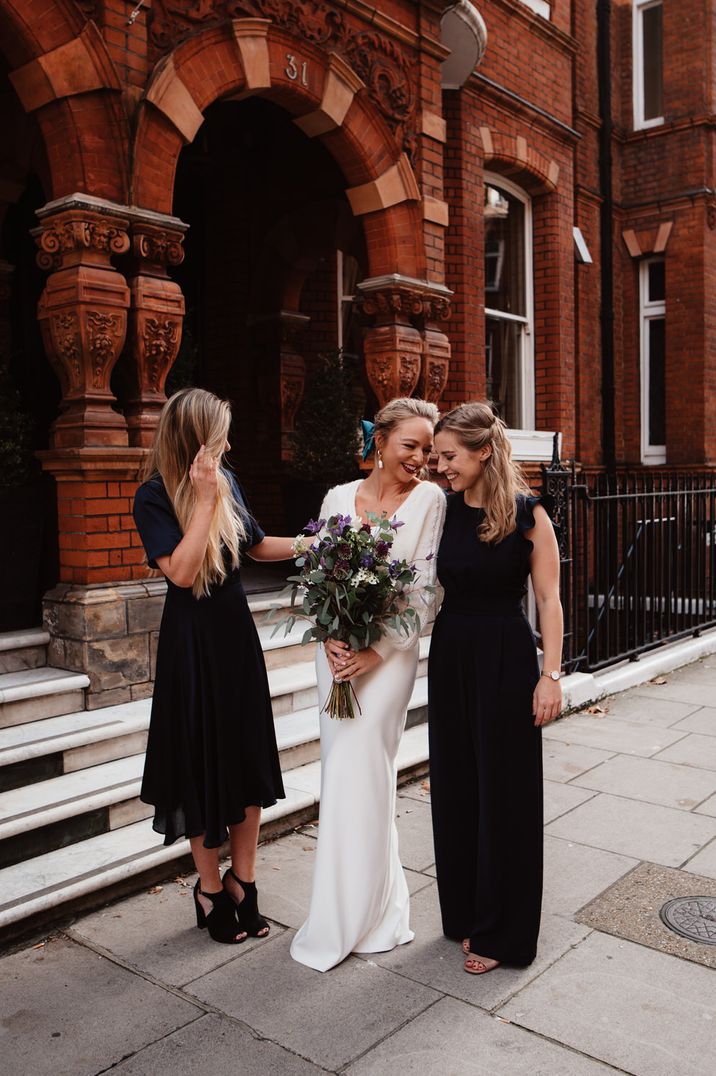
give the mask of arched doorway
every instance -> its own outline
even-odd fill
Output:
[[[293,419],[306,381],[322,354],[359,345],[351,325],[346,290],[367,274],[365,242],[360,221],[350,213],[342,172],[326,149],[299,130],[283,107],[257,96],[244,101],[218,101],[207,109],[203,126],[194,141],[183,149],[177,167],[173,212],[190,226],[185,241],[186,260],[172,273],[184,292],[186,311],[183,345],[168,382],[168,392],[184,383],[200,384],[232,400],[236,419],[231,441],[237,469],[246,483],[257,515],[272,529],[282,530],[287,525],[283,493],[291,463]]]

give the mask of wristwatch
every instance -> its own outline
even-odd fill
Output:
[[[541,673],[542,676],[545,676],[556,682],[560,680],[562,675],[560,671],[556,670],[550,671],[543,670]]]

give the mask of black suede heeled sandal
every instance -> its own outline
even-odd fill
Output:
[[[240,944],[246,940],[246,933],[243,927],[238,923],[235,904],[224,889],[216,893],[207,893],[200,889],[200,883],[197,878],[193,893],[197,924],[198,929],[208,928],[212,940],[225,944]],[[212,910],[207,914],[199,899],[199,894],[212,902]],[[244,933],[244,937],[236,936]]]
[[[258,910],[258,896],[255,882],[245,882],[236,875],[231,868],[227,868],[222,880],[224,887],[228,874],[244,890],[244,898],[239,902],[235,902],[240,930],[246,932],[249,936],[265,938],[270,931],[270,925],[260,914]]]

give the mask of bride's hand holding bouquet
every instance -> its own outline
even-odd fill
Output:
[[[368,516],[369,522],[355,521],[349,516],[335,515],[326,520],[313,521],[305,528],[309,535],[299,536],[294,544],[298,574],[289,578],[292,611],[285,621],[285,631],[290,631],[299,617],[314,621],[303,637],[304,643],[314,640],[325,644],[334,680],[323,709],[333,718],[353,718],[355,694],[350,679],[366,672],[382,659],[369,647],[389,629],[409,635],[420,631],[419,615],[409,602],[409,590],[420,575],[416,565],[390,557],[396,532],[403,524],[395,518]]]

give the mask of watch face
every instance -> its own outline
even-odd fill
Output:
[[[560,679],[560,675],[558,671],[553,671],[549,674],[550,678],[554,681],[558,681]]]

